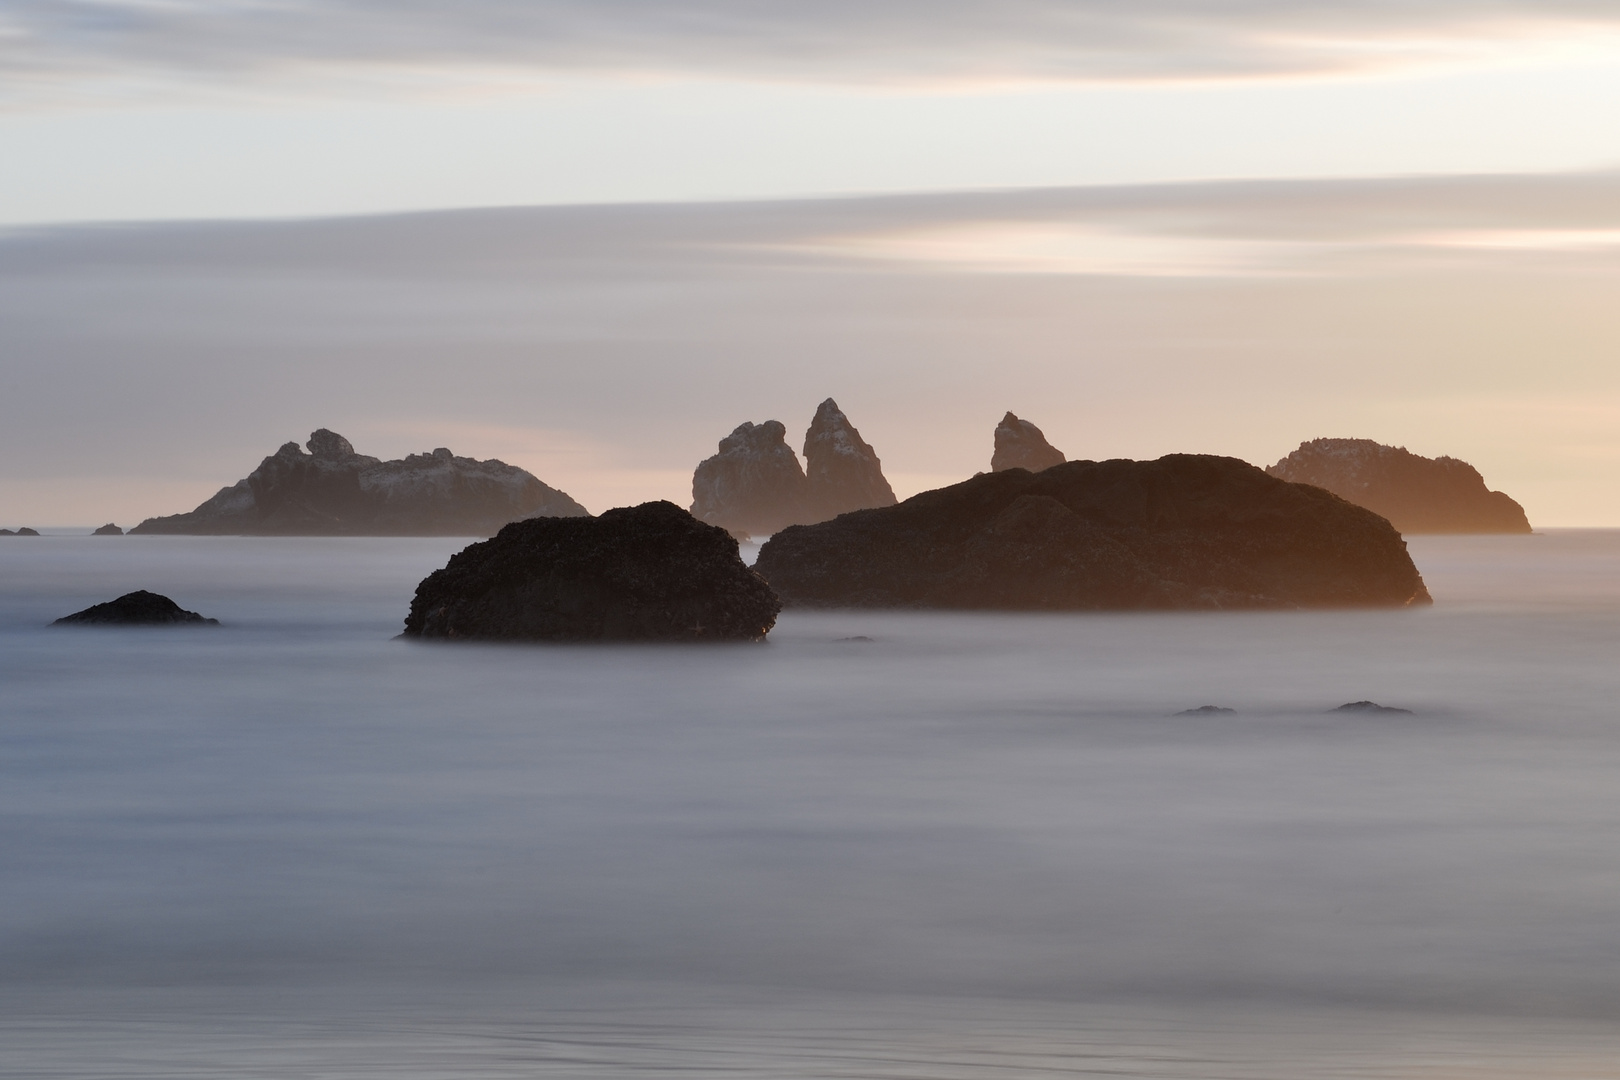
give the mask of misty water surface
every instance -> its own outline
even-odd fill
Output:
[[[1406,612],[1041,616],[788,613],[764,647],[430,647],[393,641],[414,584],[460,541],[50,537],[0,541],[0,1039],[20,1076],[554,1075],[933,1076],[1612,1075],[1620,1008],[1620,532],[1566,532],[1524,538],[1414,538],[1436,607]],[[49,619],[142,586],[224,621],[219,631],[43,630]],[[1336,716],[1325,710],[1367,697],[1412,714]],[[1217,717],[1173,715],[1206,703],[1237,710]]]

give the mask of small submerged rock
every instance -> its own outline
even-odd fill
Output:
[[[113,523],[108,523],[94,530],[92,535],[99,536],[121,536],[125,534],[123,529]]]
[[[125,626],[200,625],[219,626],[219,620],[205,617],[196,612],[183,609],[171,598],[144,590],[139,590],[55,620],[52,625],[121,625]]]
[[[1198,716],[1222,714],[1235,714],[1235,709],[1206,704],[1195,708],[1190,708],[1176,713],[1177,716]]]
[[[511,523],[490,540],[467,547],[419,584],[404,628],[405,637],[524,641],[759,641],[770,631],[782,606],[769,585],[742,562],[736,540],[723,528],[705,524],[671,503],[660,501],[606,511],[598,517],[546,517]]]
[[[1344,704],[1329,711],[1336,713],[1372,713],[1395,714],[1412,714],[1412,710],[1402,708],[1385,706],[1368,700],[1363,700]]]

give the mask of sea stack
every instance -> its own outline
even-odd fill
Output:
[[[470,545],[419,584],[405,624],[404,636],[468,640],[561,642],[620,641],[759,641],[769,632],[782,605],[769,586],[741,561],[737,541],[724,529],[700,522],[672,503],[660,501],[606,511],[598,517],[536,518],[509,524],[490,540]]]
[[[887,508],[858,511],[820,524],[787,528],[765,543],[754,566],[788,605],[820,607],[996,609],[1007,610],[1254,609],[1427,605],[1431,600],[1398,532],[1385,519],[1319,488],[1287,483],[1237,459],[1200,455],[1173,455],[1153,461],[1070,462],[1035,473],[1017,469],[985,474]]]
[[[1022,419],[1008,411],[994,431],[994,448],[990,466],[993,473],[1015,468],[1036,472],[1061,464],[1066,460],[1063,453],[1050,445],[1039,428],[1028,420]]]
[[[348,439],[326,428],[311,433],[306,451],[290,441],[244,479],[218,493],[189,513],[148,519],[129,531],[133,534],[424,536],[488,536],[511,521],[534,516],[585,516],[587,510],[564,493],[546,485],[525,470],[494,459],[482,461],[454,455],[447,447],[388,461],[357,453]]]
[[[743,535],[774,533],[788,525],[809,521],[806,504],[808,488],[806,475],[791,447],[785,443],[786,428],[780,421],[768,420],[759,424],[745,421],[719,442],[717,454],[700,463],[693,474],[691,514],[700,521]]]
[[[1522,507],[1508,495],[1488,489],[1479,471],[1467,463],[1451,457],[1427,458],[1370,440],[1325,438],[1309,441],[1265,471],[1283,480],[1322,487],[1348,501],[1384,516],[1403,534],[1440,533],[1528,533],[1532,530]]]
[[[804,450],[811,522],[826,520],[850,511],[893,506],[897,500],[881,469],[881,463],[872,447],[866,443],[833,399],[828,398],[820,404],[805,437]]]
[[[125,531],[120,527],[113,523],[108,523],[92,531],[92,535],[97,536],[120,536],[125,535]]]

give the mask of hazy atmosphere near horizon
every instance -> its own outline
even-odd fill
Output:
[[[439,1080],[725,1076],[741,1080],[1315,1080],[1620,1080],[1620,36],[1614,0],[0,0],[0,1072],[25,1080],[335,1077]]]

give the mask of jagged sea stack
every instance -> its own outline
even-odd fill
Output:
[[[987,473],[944,489],[924,492],[896,506],[847,514],[835,520],[783,530],[764,545],[754,567],[789,605],[831,607],[942,608],[1023,610],[1228,609],[1400,606],[1430,603],[1429,595],[1399,535],[1387,520],[1319,488],[1289,483],[1237,459],[1200,455],[1173,455],[1153,461],[1069,462],[1034,474],[1023,470]]]
[[[786,427],[779,421],[768,420],[759,424],[745,421],[719,442],[718,453],[700,463],[693,474],[691,514],[701,521],[741,534],[771,534],[789,525],[808,521],[806,476],[795,453],[785,442]]]
[[[672,503],[661,501],[607,511],[595,518],[536,518],[507,525],[492,539],[470,545],[419,584],[404,629],[406,637],[551,642],[624,641],[759,641],[769,632],[782,605],[770,587],[741,561],[737,542],[726,530],[700,522]]]
[[[1532,530],[1522,507],[1506,494],[1488,489],[1480,473],[1470,464],[1452,457],[1427,458],[1367,439],[1324,439],[1303,442],[1297,450],[1266,470],[1272,475],[1290,481],[1318,486],[1385,517],[1402,533],[1528,533]]]
[[[1065,462],[1065,455],[1050,445],[1039,428],[1028,420],[1022,419],[1008,411],[994,431],[994,447],[990,471],[998,472],[1020,467],[1034,473]]]
[[[833,399],[829,398],[821,403],[806,434],[804,449],[808,490],[809,521],[824,521],[849,511],[894,506],[897,500],[881,469],[881,463],[872,447],[863,440]]]
[[[522,469],[497,460],[478,460],[456,456],[447,447],[388,461],[357,453],[349,440],[325,428],[310,435],[307,453],[292,441],[285,444],[244,479],[224,489],[189,513],[149,519],[129,531],[138,534],[246,535],[413,535],[488,536],[510,521],[535,516],[586,516],[586,508]]]

